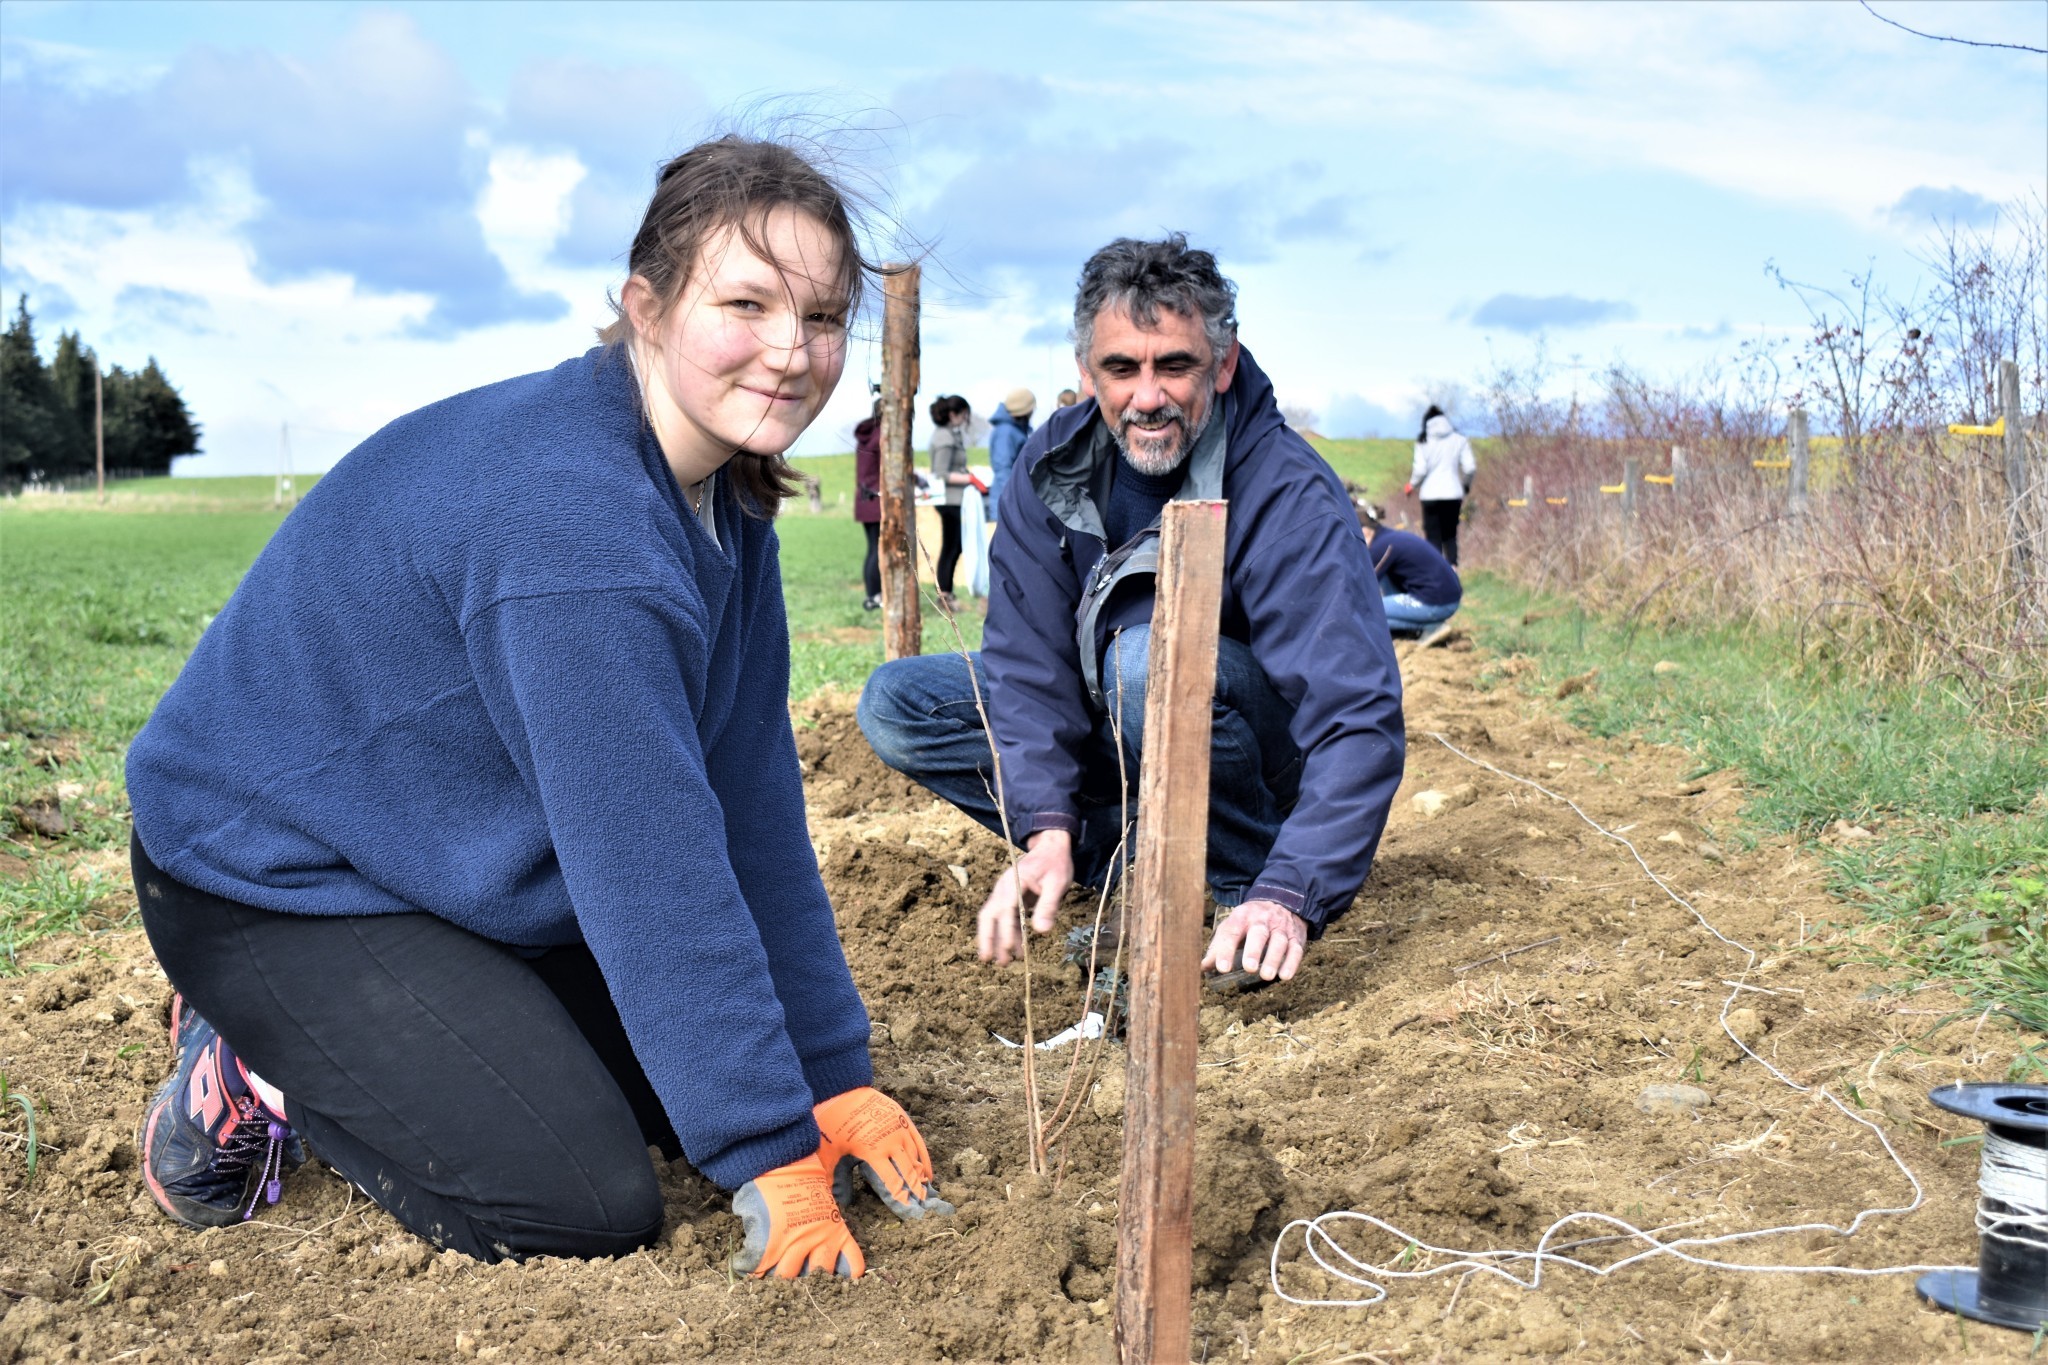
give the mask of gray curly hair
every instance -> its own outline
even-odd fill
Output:
[[[1214,355],[1220,359],[1236,338],[1235,284],[1219,272],[1213,253],[1189,246],[1184,233],[1175,232],[1156,242],[1121,237],[1096,252],[1083,267],[1077,288],[1072,336],[1076,355],[1085,366],[1091,349],[1095,321],[1103,309],[1121,302],[1139,327],[1155,326],[1162,307],[1185,317],[1199,318]]]

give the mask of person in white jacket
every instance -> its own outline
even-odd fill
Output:
[[[1462,507],[1476,473],[1476,464],[1469,440],[1455,431],[1441,408],[1432,404],[1425,413],[1422,431],[1418,435],[1410,480],[1403,493],[1420,493],[1425,539],[1451,566],[1458,564],[1457,529]]]

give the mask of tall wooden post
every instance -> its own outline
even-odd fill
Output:
[[[95,384],[95,428],[96,478],[98,501],[103,505],[106,501],[104,447],[104,425],[102,379],[99,363],[95,354],[93,359]]]
[[[883,602],[885,658],[891,660],[921,653],[921,616],[916,569],[916,525],[911,450],[914,398],[919,386],[919,318],[920,266],[911,264],[890,267],[886,288],[882,369],[881,466],[879,550]]]
[[[1672,495],[1675,503],[1686,493],[1688,473],[1686,452],[1683,447],[1674,446],[1671,450]]]
[[[1116,1314],[1120,1358],[1129,1365],[1190,1359],[1193,1157],[1211,732],[1227,509],[1222,501],[1170,502],[1163,513],[1160,564],[1151,636],[1136,846],[1127,941],[1131,946],[1124,1151],[1119,1197]]]
[[[2015,587],[2019,596],[2022,621],[2036,630],[2048,623],[2048,545],[2037,544],[2037,539],[2048,539],[2048,509],[2040,506],[2043,491],[2034,487],[2023,414],[2017,361],[2007,359],[2000,364],[2000,394],[2004,435],[2005,474],[2010,504],[2009,522]]]
[[[1535,505],[1534,484],[1533,476],[1525,474],[1522,487],[1523,510],[1533,510]]]
[[[1788,416],[1787,440],[1789,465],[1785,512],[1789,518],[1798,519],[1806,511],[1809,466],[1808,419],[1804,408],[1793,408]]]

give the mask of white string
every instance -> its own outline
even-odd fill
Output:
[[[1980,1235],[2048,1250],[2048,1185],[2048,1148],[2031,1147],[1987,1130],[1984,1137],[1979,1179],[1980,1200],[1975,1221]],[[1987,1201],[1996,1201],[2005,1208],[1996,1212],[1985,1207]],[[2041,1236],[2021,1235],[2024,1230]]]
[[[1689,1223],[1646,1230],[1604,1213],[1577,1210],[1551,1223],[1531,1250],[1478,1250],[1435,1246],[1375,1216],[1343,1209],[1288,1223],[1276,1238],[1268,1264],[1272,1290],[1284,1301],[1305,1307],[1364,1307],[1383,1301],[1388,1291],[1371,1278],[1426,1279],[1456,1271],[1491,1274],[1530,1290],[1540,1287],[1546,1261],[1604,1278],[1639,1262],[1663,1256],[1709,1268],[1759,1273],[1871,1276],[1974,1270],[1975,1266],[1914,1264],[1876,1268],[1744,1263],[1697,1256],[1691,1250],[1816,1230],[1852,1237],[1870,1217],[1914,1212],[1924,1203],[1924,1189],[1878,1125],[1856,1114],[1824,1086],[1802,1086],[1757,1053],[1728,1025],[1728,1017],[1757,962],[1757,952],[1723,933],[1651,868],[1630,840],[1601,826],[1571,799],[1462,751],[1437,732],[1428,736],[1466,762],[1563,803],[1597,834],[1624,846],[1647,877],[1710,934],[1746,959],[1718,1016],[1723,1032],[1740,1050],[1793,1092],[1825,1098],[1839,1113],[1872,1132],[1912,1190],[1911,1202],[1899,1206],[1864,1209],[1845,1226],[1826,1223],[1783,1225],[1716,1236],[1662,1240],[1659,1235]],[[1280,1257],[1288,1236],[1298,1228],[1309,1257],[1334,1279],[1372,1291],[1369,1299],[1296,1298],[1280,1282]],[[1359,1222],[1397,1238],[1403,1247],[1390,1264],[1369,1262],[1344,1249],[1328,1230],[1328,1224]],[[1613,1242],[1641,1243],[1644,1249],[1604,1266],[1563,1252]],[[1551,1245],[1560,1230],[1581,1222],[1613,1229],[1611,1234]],[[1421,1253],[1455,1259],[1417,1271],[1399,1268]],[[1530,1268],[1526,1280],[1509,1268],[1524,1263]],[[1986,1132],[1987,1164],[1993,1135]],[[1334,1265],[1326,1250],[1344,1265]]]

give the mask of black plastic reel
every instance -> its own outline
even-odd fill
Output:
[[[1915,1290],[1932,1304],[1970,1319],[2027,1332],[2048,1330],[2048,1249],[1985,1236],[1980,1237],[1980,1262],[1978,1271],[1940,1271],[1922,1275]],[[1981,1121],[1989,1131],[2009,1141],[2048,1152],[2048,1086],[2001,1083],[1957,1083],[1930,1091],[1929,1100],[1944,1110]],[[1988,1201],[1992,1216],[2007,1207],[1995,1201]]]

